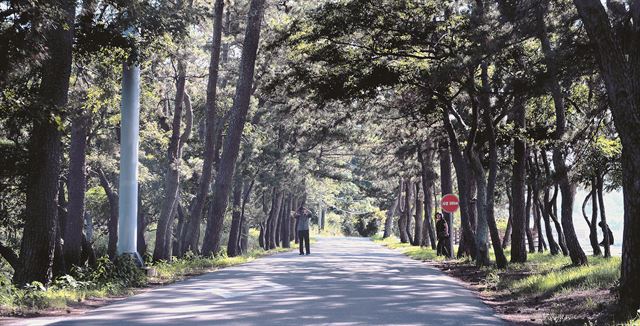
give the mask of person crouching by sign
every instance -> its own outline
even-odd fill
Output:
[[[297,220],[297,229],[299,240],[299,246],[300,256],[305,254],[303,249],[306,249],[306,255],[310,255],[309,230],[309,221],[311,217],[311,212],[302,206],[301,206],[295,216]]]
[[[449,230],[448,225],[443,216],[440,212],[435,213],[436,223],[436,232],[438,241],[437,246],[437,255],[440,256],[440,255],[449,256],[447,243],[449,236]]]

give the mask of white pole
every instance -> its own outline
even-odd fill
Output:
[[[139,259],[137,252],[137,234],[138,164],[139,130],[140,90],[140,69],[138,65],[130,66],[126,62],[123,67],[121,110],[121,137],[120,160],[119,197],[119,210],[117,254],[130,254]]]

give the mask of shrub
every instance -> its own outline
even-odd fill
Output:
[[[363,237],[369,237],[374,235],[378,232],[379,226],[379,222],[377,218],[376,218],[374,214],[365,214],[357,216],[355,224],[355,228],[359,235]]]
[[[42,283],[37,281],[31,283],[26,285],[23,289],[14,291],[14,304],[21,306],[25,306],[34,308],[39,309],[43,309],[48,307],[48,303],[46,295],[46,289]]]

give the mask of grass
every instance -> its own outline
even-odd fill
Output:
[[[540,296],[546,296],[561,292],[594,289],[607,289],[614,286],[619,278],[621,261],[619,257],[614,257],[607,259],[600,257],[590,257],[589,265],[576,267],[570,265],[569,258],[559,255],[553,256],[546,254],[530,254],[527,264],[511,264],[509,268],[516,271],[529,274],[520,279],[502,278],[496,286],[500,289],[508,289],[517,293]]]

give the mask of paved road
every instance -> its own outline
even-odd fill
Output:
[[[30,320],[30,324],[57,325],[179,325],[190,324],[213,325],[478,325],[499,325],[503,323],[492,310],[456,281],[437,270],[365,239],[347,238],[322,238],[314,245],[311,256],[300,256],[295,252],[280,254],[259,259],[254,262],[195,277],[185,281],[141,294],[89,312],[82,316],[71,319],[52,319]]]

